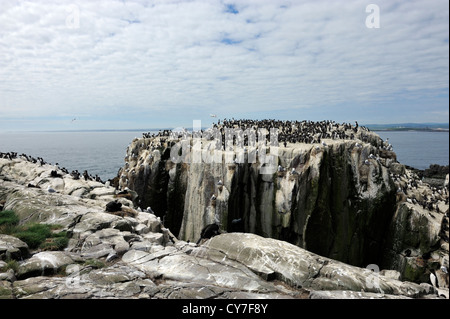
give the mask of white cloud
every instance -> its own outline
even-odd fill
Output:
[[[443,0],[421,1],[376,1],[380,9],[381,29],[368,29],[365,25],[365,3],[359,1],[111,1],[45,1],[39,2],[22,1],[2,3],[0,9],[0,117],[71,115],[97,116],[106,114],[119,116],[126,112],[151,114],[152,110],[166,110],[180,116],[181,110],[203,110],[209,114],[213,108],[230,117],[235,113],[258,111],[280,110],[348,104],[365,104],[377,101],[433,96],[448,90],[448,2]],[[70,29],[66,24],[70,6],[79,8],[80,28]]]

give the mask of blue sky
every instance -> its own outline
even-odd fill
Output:
[[[0,1],[0,130],[123,129],[192,126],[192,120],[201,120],[205,127],[220,118],[261,118],[323,120],[366,123],[449,122],[449,5],[447,0],[396,1],[329,0],[307,1],[262,0],[232,1],[211,0],[103,1],[17,1]],[[375,13],[365,9],[371,3],[379,8],[379,28],[368,28],[366,21]]]

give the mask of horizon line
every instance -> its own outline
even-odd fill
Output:
[[[135,128],[113,129],[115,128],[107,129],[63,129],[47,130],[49,129],[41,130],[37,129],[31,130],[8,130],[0,131],[0,133],[10,133],[17,132],[32,133],[36,132],[47,133],[70,132],[145,132],[169,130],[173,130],[174,128],[163,127],[165,128]],[[398,126],[392,128],[409,128],[414,129],[425,128],[430,125],[432,125],[434,131],[441,129],[449,129],[450,122],[435,123],[429,122],[408,122],[406,123],[393,123],[383,124],[371,123],[369,124],[361,123],[358,125],[367,127],[370,129],[370,126],[375,127],[387,127]],[[202,125],[201,130],[205,129],[210,128]],[[422,125],[422,127],[409,127],[409,125],[417,126]],[[447,127],[435,127],[440,125]],[[376,131],[377,129],[373,128],[372,130]],[[340,123],[341,122],[333,121],[336,123]]]

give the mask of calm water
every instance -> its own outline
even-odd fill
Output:
[[[40,157],[53,164],[57,163],[70,171],[76,169],[81,172],[86,170],[93,175],[97,174],[104,180],[115,177],[120,167],[124,166],[124,159],[127,147],[134,137],[142,137],[142,131],[115,131],[113,132],[25,132],[0,133],[0,152],[12,152],[23,153],[36,157]],[[428,168],[430,164],[449,165],[449,133],[433,132],[419,132],[409,131],[407,132],[376,132],[384,139],[389,138],[390,142],[394,147],[398,160],[402,163],[421,169]]]
[[[58,163],[60,167],[64,167],[70,171],[77,169],[78,171],[82,172],[86,170],[93,175],[97,174],[104,180],[115,177],[120,167],[124,166],[124,160],[127,147],[135,137],[141,137],[143,132],[131,131],[116,131],[112,132],[26,132],[0,133],[0,152],[7,152],[12,151],[20,154],[23,153],[36,157],[41,157],[46,161],[54,164]]]
[[[394,151],[397,155],[397,160],[401,163],[420,169],[428,168],[432,164],[449,165],[449,132],[431,132],[409,131],[378,131],[377,134],[384,139],[389,138],[389,141],[393,146]]]

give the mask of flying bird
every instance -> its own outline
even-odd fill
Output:
[[[215,114],[210,114],[210,116],[216,118],[218,116]]]

